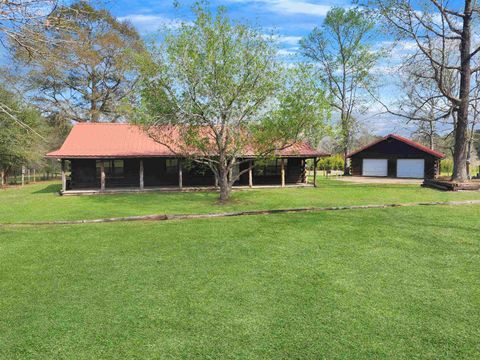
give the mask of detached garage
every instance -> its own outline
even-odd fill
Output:
[[[408,139],[395,134],[390,134],[350,154],[351,164],[351,175],[358,176],[385,177],[431,179],[438,177],[440,160],[445,157],[442,153],[430,149],[420,144]]]

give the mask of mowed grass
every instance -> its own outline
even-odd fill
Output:
[[[54,358],[61,359],[190,358],[194,359],[261,358],[426,359],[471,359],[480,357],[480,206],[404,208],[258,216],[166,222],[149,222],[37,227],[0,227],[0,358]],[[103,199],[123,204],[134,203],[141,197],[59,198],[46,194],[45,199],[70,208],[95,205],[106,207]],[[357,196],[352,201],[386,200],[380,195],[366,197],[361,186],[354,191],[340,183],[338,196],[344,191]],[[394,195],[395,191],[385,188],[390,199],[419,200],[414,194],[433,197],[433,193],[414,190],[408,199]],[[304,192],[315,195],[318,203],[329,203],[328,194],[319,189]],[[244,193],[237,193],[235,199],[256,205],[265,205]],[[204,194],[188,194],[201,203],[213,205],[214,199]],[[149,210],[162,209],[162,195],[154,195]],[[183,194],[175,198],[187,201]]]
[[[172,213],[200,213],[247,210],[262,210],[299,207],[377,204],[428,201],[441,201],[475,199],[480,199],[480,192],[461,192],[455,193],[423,188],[418,185],[401,185],[355,184],[332,180],[320,180],[317,188],[288,188],[240,190],[233,192],[231,203],[222,206],[218,202],[218,193],[212,192],[184,193],[186,192],[129,194],[94,196],[77,196],[59,197],[57,192],[61,186],[57,183],[41,183],[24,187],[0,190],[0,223],[11,222],[88,219],[125,216]]]

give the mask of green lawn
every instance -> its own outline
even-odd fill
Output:
[[[472,206],[400,208],[160,222],[118,223],[68,226],[0,228],[0,358],[92,359],[97,358],[215,358],[312,358],[471,359],[480,358],[480,206]],[[48,193],[34,193],[30,207],[26,188],[15,205],[11,191],[3,193],[2,209],[19,213],[19,218],[98,216],[107,212],[128,213],[128,205],[137,205],[131,213],[164,211],[199,211],[203,205],[216,209],[212,195],[198,194],[165,195],[82,198],[58,198]],[[238,204],[230,207],[283,206],[280,198],[288,198],[291,206],[315,204],[421,200],[470,196],[466,194],[447,194],[405,187],[381,189],[334,183],[330,189],[282,191],[262,192],[244,192],[234,195]],[[190,207],[168,203],[167,199]],[[6,214],[9,220],[16,219],[14,215]]]
[[[454,193],[422,188],[418,185],[403,185],[355,184],[332,180],[320,180],[318,188],[299,188],[247,190],[233,192],[231,204],[225,205],[217,204],[218,195],[214,192],[190,193],[152,193],[94,196],[79,196],[61,197],[56,194],[60,186],[56,183],[42,183],[14,189],[0,190],[0,222],[13,222],[51,220],[64,220],[87,219],[120,216],[174,213],[198,213],[245,210],[260,210],[293,207],[350,205],[398,203],[424,201],[436,201],[480,199],[480,192],[464,192]]]

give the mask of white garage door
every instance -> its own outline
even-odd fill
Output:
[[[362,175],[365,176],[369,176],[386,177],[388,173],[388,160],[386,159],[363,159]]]
[[[404,178],[424,178],[425,163],[424,159],[397,159],[397,177]]]

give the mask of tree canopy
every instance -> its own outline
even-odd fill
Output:
[[[0,87],[0,102],[5,111],[0,111],[0,169],[7,179],[11,170],[20,166],[30,164],[41,161],[42,157],[42,147],[44,150],[47,141],[45,128],[40,115],[36,110],[23,104],[15,95]]]
[[[251,27],[235,23],[228,18],[223,7],[214,15],[198,6],[194,9],[197,17],[193,23],[185,23],[177,30],[166,34],[161,45],[153,48],[151,55],[140,57],[139,61],[142,72],[142,107],[138,117],[153,138],[178,152],[179,144],[172,144],[173,139],[180,139],[181,153],[209,166],[219,180],[221,199],[227,200],[232,184],[243,172],[235,172],[237,176],[231,176],[233,170],[246,160],[240,157],[245,154],[248,147],[253,146],[256,157],[267,157],[315,132],[320,134],[328,116],[328,106],[323,92],[315,81],[309,81],[307,69],[287,69],[278,61],[277,50],[272,41],[259,31]],[[154,129],[159,126],[169,126],[177,135],[159,135]]]
[[[59,6],[48,16],[49,26],[42,32],[30,37],[28,46],[15,46],[15,58],[26,69],[20,76],[25,82],[24,90],[30,90],[30,98],[47,114],[59,114],[77,122],[118,121],[130,110],[137,77],[134,69],[133,54],[145,51],[143,42],[134,27],[128,23],[119,21],[106,10],[95,8],[85,1],[80,1],[67,6]],[[34,49],[44,55],[31,58],[29,49]]]

